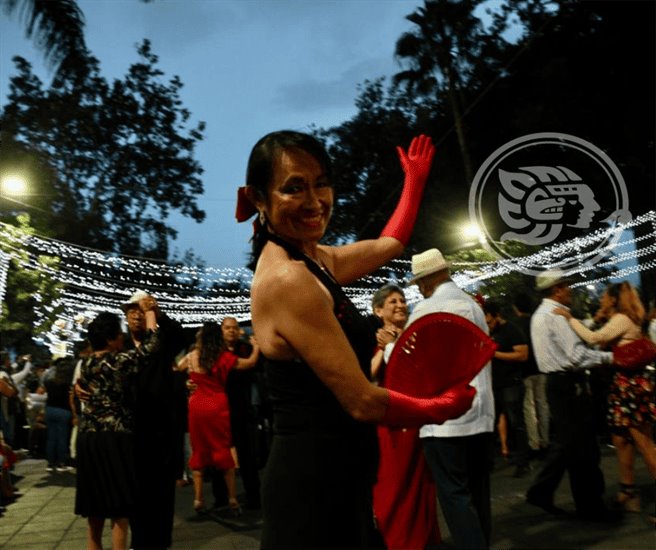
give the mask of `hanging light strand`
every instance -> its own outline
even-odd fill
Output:
[[[236,317],[239,321],[250,321],[250,287],[252,272],[245,268],[197,267],[107,253],[25,233],[10,225],[0,223],[0,298],[6,291],[6,278],[12,260],[22,268],[34,271],[64,286],[60,296],[51,304],[39,304],[36,324],[44,323],[54,311],[61,311],[53,327],[39,336],[38,341],[53,348],[61,349],[64,344],[78,341],[86,323],[100,311],[121,312],[120,306],[136,289],[145,289],[157,296],[161,309],[186,326],[198,326],[209,320],[216,320],[228,315]],[[594,284],[656,268],[656,220],[656,212],[651,211],[627,223],[595,231],[587,235],[548,247],[527,256],[480,262],[455,262],[453,278],[460,287],[473,291],[482,283],[516,271],[524,271],[551,266],[577,264],[571,272],[583,276],[585,280],[575,285]],[[396,259],[382,268],[388,275],[368,275],[343,290],[361,311],[369,313],[371,297],[376,289],[392,280],[402,284],[407,280],[410,269],[409,260]],[[617,241],[617,237],[625,229],[643,229],[641,236]],[[410,305],[422,298],[414,286],[405,290]],[[609,269],[609,274],[592,279],[587,277],[600,268]],[[591,260],[599,256],[607,256],[593,265]],[[592,250],[599,243],[605,243]]]

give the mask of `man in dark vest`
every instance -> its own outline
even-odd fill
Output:
[[[135,388],[135,456],[138,480],[135,513],[130,519],[132,537],[131,546],[134,550],[151,549],[164,549],[172,546],[172,534],[176,480],[180,476],[179,467],[183,450],[180,438],[176,431],[175,415],[180,413],[174,407],[174,387],[173,368],[175,357],[185,346],[185,338],[181,324],[157,309],[157,320],[160,333],[161,349],[153,354],[139,372]],[[126,349],[138,347],[145,334],[145,324],[143,314],[138,306],[139,300],[149,295],[138,290],[128,301],[121,306],[126,315],[129,335],[125,342]]]

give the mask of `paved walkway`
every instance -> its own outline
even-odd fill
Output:
[[[9,505],[0,520],[0,550],[44,550],[48,549],[71,550],[84,550],[86,546],[86,519],[74,515],[75,473],[47,473],[45,460],[28,459],[16,464],[15,473],[24,477],[15,484],[22,494],[14,503]],[[243,516],[233,520],[226,510],[200,516],[192,509],[193,495],[191,486],[177,489],[173,537],[173,549],[205,549],[209,550],[258,549],[261,524],[260,512],[245,510]],[[110,526],[107,521],[103,538],[104,548],[111,548]],[[206,499],[211,502],[211,485],[206,483]]]
[[[524,494],[531,478],[516,479],[512,477],[513,468],[500,462],[492,475],[493,513],[493,549],[522,548],[565,549],[577,548],[596,549],[656,549],[656,532],[646,519],[646,510],[654,510],[654,488],[641,460],[637,464],[637,482],[643,494],[643,514],[627,514],[619,524],[610,525],[572,520],[554,520],[540,509],[524,504]],[[73,514],[75,476],[71,473],[45,473],[45,461],[28,459],[16,465],[16,474],[24,476],[17,484],[23,495],[10,505],[0,521],[0,548],[8,550],[55,549],[84,550],[86,537],[86,520]],[[173,549],[258,549],[261,524],[259,513],[246,511],[239,520],[232,520],[225,514],[218,513],[199,517],[193,512],[191,487],[178,488],[173,539]],[[610,492],[615,490],[616,469],[614,451],[604,446],[602,464]],[[573,504],[566,479],[556,495],[556,504],[573,512]],[[448,531],[442,518],[440,524],[446,549],[450,548]],[[104,539],[106,548],[112,548],[107,526]],[[207,495],[212,494],[208,484]]]

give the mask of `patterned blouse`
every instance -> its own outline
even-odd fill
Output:
[[[134,408],[134,394],[132,390],[137,372],[148,355],[159,349],[159,333],[150,331],[139,347],[125,352],[109,352],[99,356],[90,355],[82,364],[78,384],[91,393],[83,408],[79,426],[80,432],[93,432],[106,431],[132,433],[134,424],[133,414]]]

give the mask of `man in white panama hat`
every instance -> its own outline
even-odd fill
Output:
[[[491,525],[490,494],[490,477],[494,422],[494,405],[491,380],[491,368],[489,362],[471,382],[477,391],[471,408],[462,416],[439,425],[426,425],[421,428],[420,433],[425,455],[435,481],[444,516],[456,546],[460,548],[489,548]],[[417,284],[424,299],[415,306],[406,326],[425,315],[437,312],[446,312],[458,315],[474,323],[485,333],[489,333],[484,314],[480,306],[473,298],[456,286],[450,277],[451,262],[447,261],[438,249],[433,248],[412,257],[412,278],[408,284]]]

